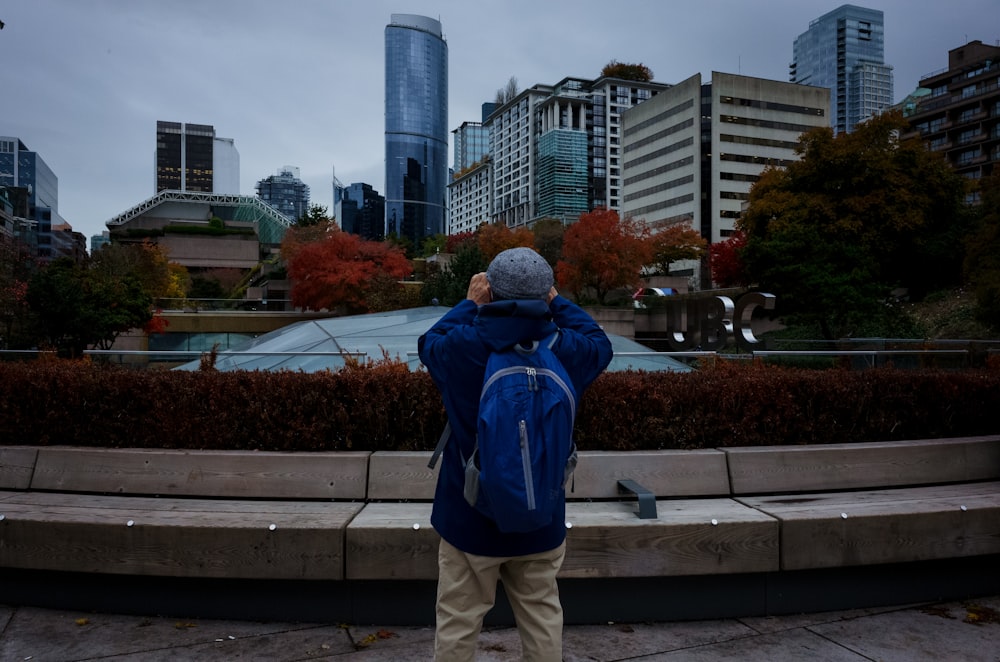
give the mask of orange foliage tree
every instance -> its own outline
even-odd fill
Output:
[[[668,226],[650,236],[652,252],[652,263],[662,275],[669,274],[669,267],[672,262],[683,260],[696,260],[700,258],[708,247],[708,243],[699,232],[686,223],[681,223]]]
[[[282,257],[286,260],[288,275],[292,281],[291,296],[293,306],[314,310],[342,308],[351,313],[369,312],[368,296],[373,286],[387,276],[399,281],[411,273],[412,268],[401,248],[388,243],[366,240],[356,235],[335,229],[329,229],[317,240],[301,243],[301,237],[292,236],[288,244],[282,243]]]
[[[533,232],[528,228],[523,226],[512,231],[504,223],[485,223],[479,226],[477,233],[478,246],[486,261],[491,261],[496,255],[505,250],[517,247],[534,247],[535,240]]]
[[[579,220],[566,229],[563,241],[563,255],[556,267],[556,274],[559,286],[572,292],[578,301],[582,294],[593,294],[599,304],[603,305],[608,293],[617,288],[634,287],[638,284],[642,267],[651,260],[651,251],[648,228],[642,223],[629,218],[623,219],[614,211],[601,208],[581,215]]]

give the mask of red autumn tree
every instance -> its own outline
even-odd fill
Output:
[[[712,244],[709,250],[709,263],[712,279],[715,284],[722,287],[747,286],[748,280],[743,262],[740,256],[740,251],[746,246],[747,240],[746,234],[741,231],[737,231],[724,241]]]
[[[556,273],[559,286],[572,292],[578,301],[582,295],[593,295],[599,304],[603,305],[608,293],[617,288],[638,286],[642,267],[651,260],[648,227],[630,218],[623,219],[614,211],[601,208],[581,215],[579,220],[566,229],[563,241],[563,255],[556,268]]]
[[[385,275],[399,281],[410,274],[412,269],[402,250],[385,242],[370,241],[350,233],[333,230],[324,234],[320,239],[306,243],[295,243],[287,253],[288,276],[292,281],[291,298],[294,306],[314,310],[342,308],[350,313],[370,312],[367,298],[373,286]]]
[[[465,231],[459,233],[451,234],[446,237],[445,247],[445,251],[452,254],[458,252],[460,247],[469,242],[476,242],[476,236],[474,232],[470,231]]]

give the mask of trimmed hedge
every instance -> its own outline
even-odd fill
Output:
[[[411,373],[403,364],[390,360],[323,373],[129,370],[91,362],[48,361],[0,364],[0,444],[296,451],[361,450],[432,450],[445,423],[440,397],[426,371]],[[683,449],[784,444],[817,444],[1000,434],[1000,370],[941,371],[892,369],[812,371],[763,365],[719,362],[693,373],[606,372],[585,393],[577,418],[577,443],[582,450]]]

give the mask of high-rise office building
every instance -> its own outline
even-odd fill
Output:
[[[216,137],[214,127],[210,125],[157,121],[156,131],[155,174],[155,192],[170,190],[174,191],[231,194],[239,194],[239,156],[232,139]]]
[[[371,185],[364,183],[354,183],[342,189],[343,195],[341,203],[341,210],[340,226],[343,231],[353,233],[370,240],[381,241],[384,237],[385,198],[378,193]]]
[[[455,172],[459,173],[480,162],[489,152],[489,129],[478,122],[463,122],[461,126],[453,131],[454,137],[454,150],[453,167]]]
[[[490,153],[490,128],[486,123],[488,118],[496,108],[496,103],[483,103],[482,108],[482,122],[463,122],[460,127],[452,131],[454,135],[454,146],[453,169],[455,173],[459,173],[481,162]]]
[[[457,173],[449,186],[449,209],[447,234],[453,235],[465,232],[474,232],[481,224],[491,222],[492,194],[492,169],[490,161],[483,161],[478,164]]]
[[[912,130],[904,138],[919,136],[930,150],[942,153],[956,171],[970,182],[967,192],[967,202],[978,203],[980,198],[979,182],[997,172],[996,166],[1000,161],[1000,48],[975,40],[948,52],[948,69],[925,76],[920,80],[918,90],[924,93],[915,96],[912,105],[903,109]]]
[[[554,85],[536,85],[517,94],[493,112],[485,123],[491,130],[490,222],[503,222],[509,227],[529,225],[542,218],[553,218],[572,223],[582,213],[601,207],[620,211],[622,185],[620,118],[627,109],[647,101],[671,86],[650,81],[635,81],[603,77],[596,80],[567,78]],[[466,203],[453,199],[453,206]]]
[[[258,197],[284,215],[292,222],[296,221],[308,212],[310,201],[310,187],[301,181],[299,177],[299,169],[292,166],[284,166],[277,173],[257,182],[255,187]]]
[[[44,261],[51,260],[60,254],[59,248],[53,244],[53,228],[63,226],[64,222],[58,212],[58,178],[38,153],[29,150],[19,138],[0,136],[0,187],[9,187],[8,196],[13,205],[12,222],[18,235],[31,246],[38,258]]]
[[[884,25],[883,12],[851,5],[844,5],[810,22],[809,28],[794,41],[789,76],[790,82],[827,88],[831,90],[829,123],[836,133],[850,132],[858,123],[881,112],[893,105],[893,90],[892,67],[884,63]]]
[[[699,231],[706,240],[716,243],[732,235],[735,223],[748,199],[750,189],[766,167],[782,167],[799,158],[795,152],[801,134],[816,127],[828,127],[829,89],[715,72],[710,82],[703,84],[699,73],[626,112],[623,117],[623,170],[624,200],[621,214],[643,221],[655,229],[684,223]],[[693,264],[688,274],[701,281]],[[706,278],[699,287],[710,287]]]
[[[418,247],[425,237],[444,232],[446,222],[448,171],[448,50],[439,21],[418,15],[392,14],[390,24],[385,27],[385,179],[386,231],[408,239]]]

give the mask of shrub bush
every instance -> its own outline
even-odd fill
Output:
[[[0,444],[295,451],[362,450],[432,450],[446,421],[440,397],[426,371],[411,372],[401,363],[388,359],[365,365],[353,365],[336,372],[308,373],[285,372],[135,371],[87,362],[54,361],[0,364]],[[575,434],[582,450],[688,449],[783,444],[818,444],[1000,434],[1000,370],[953,371],[880,369],[811,371],[755,364],[719,362],[693,373],[604,373],[583,396]]]

